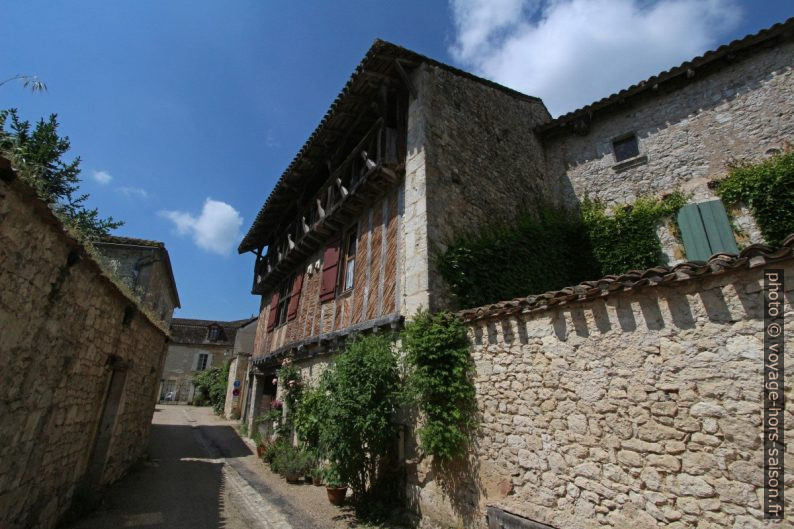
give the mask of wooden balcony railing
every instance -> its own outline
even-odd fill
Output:
[[[379,193],[385,188],[384,184],[393,183],[399,179],[396,170],[401,163],[399,135],[397,129],[384,126],[383,118],[377,120],[354,148],[331,172],[330,176],[312,199],[307,202],[298,217],[289,225],[278,242],[270,246],[266,255],[257,257],[255,268],[253,292],[261,294],[271,289],[281,279],[293,271],[296,264],[311,253],[332,234],[338,232]]]

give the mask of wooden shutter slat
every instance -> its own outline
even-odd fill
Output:
[[[303,273],[299,273],[294,277],[288,308],[287,321],[294,320],[297,316],[299,303],[303,280]]]
[[[680,209],[677,216],[678,225],[681,233],[686,253],[687,259],[694,261],[706,261],[711,255],[711,251],[697,204],[689,204]]]
[[[728,216],[721,200],[713,200],[698,204],[705,231],[708,239],[711,255],[722,252],[738,254],[738,250]]]
[[[279,295],[277,291],[273,295],[270,306],[268,318],[267,331],[270,332],[275,328],[277,315],[277,310]]]
[[[341,239],[336,239],[327,245],[323,254],[323,263],[321,287],[320,298],[321,302],[327,301],[334,298],[336,286],[337,272],[339,263]]]

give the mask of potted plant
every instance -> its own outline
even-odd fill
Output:
[[[326,466],[323,473],[323,479],[325,483],[329,502],[335,505],[343,505],[347,490],[347,486],[342,481],[338,469],[333,463]]]
[[[300,483],[311,463],[310,455],[298,448],[285,444],[277,456],[274,462],[278,468],[278,472],[284,476],[288,483]]]
[[[313,485],[317,486],[321,486],[323,483],[323,469],[320,468],[316,466],[309,471],[312,481]]]

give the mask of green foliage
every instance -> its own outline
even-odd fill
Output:
[[[738,164],[732,168],[727,178],[717,183],[717,192],[727,204],[745,203],[750,209],[760,228],[764,238],[769,244],[778,245],[789,235],[794,232],[794,152],[787,152],[775,156],[759,164]]]
[[[88,239],[96,239],[109,234],[110,230],[120,227],[124,223],[111,218],[103,219],[99,218],[98,209],[86,209],[85,202],[90,195],[79,193],[80,157],[66,163],[62,158],[70,148],[69,137],[59,137],[57,116],[52,114],[47,121],[40,119],[34,129],[28,121],[20,119],[16,109],[0,110],[0,152],[12,159],[21,176],[35,188],[38,194],[66,224]]]
[[[682,193],[676,192],[662,199],[647,197],[638,198],[633,204],[615,207],[612,215],[608,215],[602,203],[585,198],[582,204],[582,218],[591,242],[592,251],[600,269],[600,274],[590,278],[605,274],[620,274],[632,269],[644,269],[659,265],[662,261],[662,249],[656,234],[656,226],[663,217],[674,215],[686,202],[686,198]]]
[[[379,485],[385,462],[390,458],[398,427],[393,421],[401,396],[401,387],[397,362],[391,337],[382,335],[359,336],[348,341],[333,365],[321,376],[320,389],[327,398],[320,408],[319,443],[323,456],[336,465],[341,480],[350,486],[357,501],[362,500]]]
[[[320,433],[327,403],[327,399],[324,388],[318,385],[305,390],[297,404],[295,412],[294,421],[295,430],[300,441],[313,448],[319,448],[320,438]]]
[[[282,443],[275,443],[275,454],[270,468],[284,476],[292,478],[293,477],[303,476],[313,465],[314,461],[311,454],[286,442]]]
[[[224,409],[229,373],[229,362],[227,362],[221,367],[216,367],[200,372],[194,376],[193,382],[200,396],[200,400],[209,402],[216,414],[222,414]]]
[[[323,466],[320,470],[323,481],[326,486],[330,488],[339,488],[347,486],[341,476],[338,466],[332,462]]]
[[[418,431],[421,450],[442,460],[447,460],[462,456],[465,452],[473,422],[475,407],[475,389],[472,381],[469,343],[464,325],[449,311],[433,314],[422,310],[407,324],[403,333],[403,346],[406,352],[406,359],[411,371],[409,379],[415,401],[424,415],[425,425]]]
[[[268,442],[264,443],[264,449],[262,455],[263,461],[270,465],[273,472],[278,472],[277,463],[275,468],[273,467],[277,457],[289,444],[285,439],[278,439],[272,442]]]
[[[514,222],[493,225],[477,234],[461,236],[451,244],[438,261],[438,270],[449,286],[457,306],[466,308],[568,286],[598,276],[597,267],[592,259],[589,242],[581,221],[576,216],[543,208],[538,215],[525,214]]]

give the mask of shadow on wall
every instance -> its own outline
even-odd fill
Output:
[[[658,331],[667,327],[682,330],[693,329],[696,325],[695,311],[702,307],[706,317],[712,323],[727,324],[742,320],[763,320],[763,301],[759,291],[749,293],[746,285],[731,282],[730,286],[736,294],[739,304],[731,308],[726,300],[722,289],[718,287],[697,291],[682,291],[672,288],[656,287],[655,293],[648,290],[638,295],[631,293],[615,296],[606,301],[598,300],[561,307],[551,316],[550,324],[557,339],[564,342],[571,333],[586,339],[596,330],[602,334],[614,331],[629,333],[637,331]],[[510,319],[490,321],[484,326],[477,326],[474,330],[474,344],[497,345],[502,342],[508,345],[527,345],[530,340],[526,327],[520,319],[514,330]],[[786,292],[790,304],[794,299],[794,292]]]

